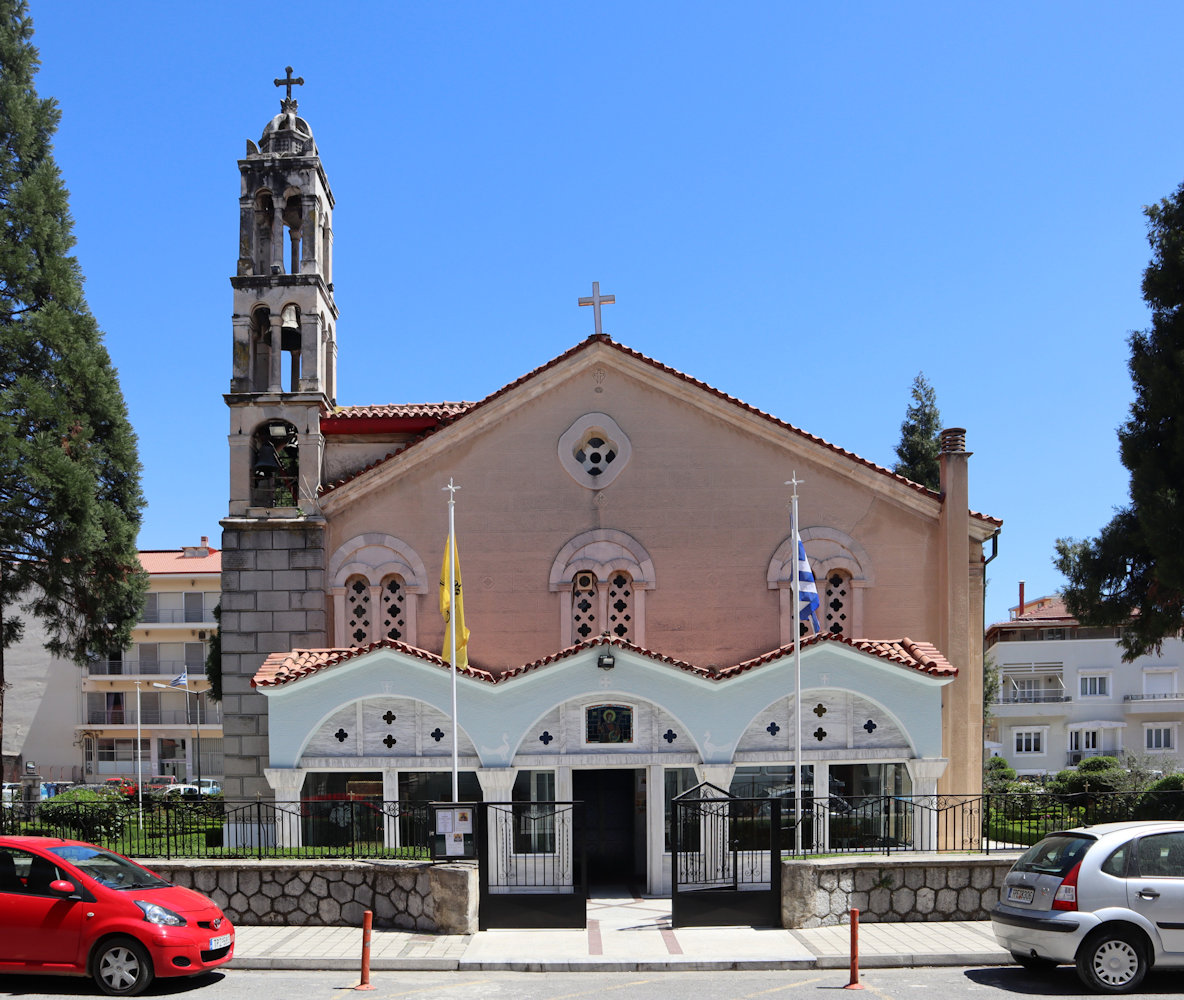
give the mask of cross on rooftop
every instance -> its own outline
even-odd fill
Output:
[[[579,297],[578,306],[592,306],[594,311],[594,325],[595,335],[602,335],[601,310],[601,304],[615,304],[615,295],[600,296],[599,283],[594,281],[592,285],[593,293],[591,297]]]
[[[275,86],[286,86],[286,100],[292,101],[292,87],[295,85],[304,85],[304,81],[302,77],[292,78],[293,67],[286,66],[286,79],[274,79]]]

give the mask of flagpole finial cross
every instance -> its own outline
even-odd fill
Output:
[[[595,281],[592,284],[593,293],[591,297],[578,297],[578,306],[592,306],[594,314],[594,331],[597,336],[602,335],[601,310],[601,305],[615,304],[615,295],[601,295],[599,289],[599,282]]]
[[[797,497],[797,486],[804,485],[805,481],[797,479],[796,470],[794,470],[791,480],[785,481],[784,485],[792,486],[793,490],[793,496]]]
[[[461,489],[462,487],[455,485],[451,476],[449,482],[446,486],[442,487],[442,491],[448,491],[450,494],[449,504],[455,503],[455,492]]]

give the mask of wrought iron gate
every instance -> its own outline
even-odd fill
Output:
[[[703,783],[672,799],[672,920],[674,927],[736,925],[781,926],[781,864],[782,822],[781,801],[776,798],[737,798],[709,783]]]
[[[504,802],[484,804],[478,851],[480,882],[479,928],[483,930],[499,928],[582,928],[586,927],[586,873],[583,840],[578,818],[579,802]]]

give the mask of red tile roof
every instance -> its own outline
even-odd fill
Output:
[[[610,646],[628,650],[654,661],[667,664],[710,680],[724,680],[791,655],[794,651],[791,644],[723,669],[706,668],[641,647],[624,640],[601,636],[572,646],[526,664],[496,671],[472,667],[466,672],[475,679],[494,684],[507,681],[598,646]],[[439,655],[389,639],[362,647],[343,649],[299,649],[269,655],[251,681],[253,687],[282,686],[341,663],[380,649],[392,649],[448,670],[448,665]],[[802,650],[825,643],[840,643],[885,660],[935,677],[954,678],[958,671],[934,645],[905,638],[898,640],[852,639],[820,632],[802,641]]]
[[[439,425],[428,429],[420,440],[426,439],[440,427],[452,424],[561,363],[596,343],[602,344],[678,379],[684,381],[790,432],[828,449],[927,496],[938,497],[937,493],[887,469],[756,408],[697,379],[614,341],[605,334],[594,334],[565,352],[499,389],[480,401],[470,404],[434,404],[441,407],[457,406],[462,408],[441,417]],[[377,467],[416,443],[412,442],[402,448],[343,479],[322,487],[322,493],[327,494]],[[971,511],[971,517],[996,525],[1002,525],[1002,519]],[[380,411],[383,407],[359,408]],[[433,404],[419,404],[424,408]]]
[[[140,550],[138,554],[141,565],[149,575],[221,574],[221,552],[209,547],[195,546],[184,549],[156,550]],[[205,555],[185,555],[186,551],[197,553],[205,552]]]

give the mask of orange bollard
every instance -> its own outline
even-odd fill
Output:
[[[361,964],[361,978],[359,984],[353,987],[354,990],[372,990],[376,988],[370,984],[370,955],[373,911],[366,910],[363,916],[363,938]]]
[[[850,981],[843,989],[856,989],[861,990],[865,987],[859,982],[858,936],[859,910],[853,907],[850,911]]]

